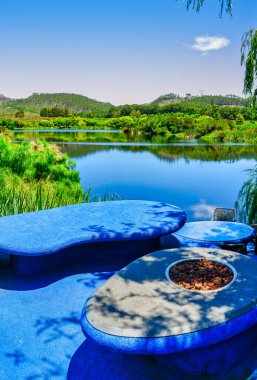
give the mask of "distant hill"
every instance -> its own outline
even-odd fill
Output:
[[[6,115],[14,115],[19,110],[23,110],[27,114],[32,113],[38,115],[41,109],[46,107],[51,108],[56,106],[62,108],[68,108],[70,112],[79,113],[92,113],[97,116],[106,116],[112,108],[117,109],[111,103],[98,101],[85,96],[71,93],[35,93],[26,98],[16,99],[12,99],[0,94],[0,100],[1,114]],[[247,106],[247,100],[234,95],[220,96],[222,95],[215,96],[211,95],[199,96],[193,96],[190,94],[186,94],[186,96],[182,97],[173,93],[170,93],[159,97],[149,104],[163,106],[174,103],[182,103],[206,105],[231,106],[240,107]],[[134,105],[135,110],[138,105]]]
[[[181,97],[173,93],[163,95],[154,100],[151,104],[157,104],[160,106],[172,103],[185,102],[189,102],[195,104],[207,105],[230,106],[247,106],[247,100],[243,98],[233,95],[228,95],[224,96],[220,95],[212,95],[194,96],[188,93],[185,97]]]
[[[22,109],[33,112],[37,112],[46,107],[52,107],[56,106],[69,109],[74,112],[81,112],[85,113],[92,112],[98,115],[106,114],[109,110],[112,105],[110,103],[106,103],[94,100],[82,95],[79,95],[71,93],[35,93],[27,98],[11,100],[10,99],[6,101],[7,105],[11,107],[11,108]]]
[[[154,104],[163,105],[173,103],[181,102],[184,99],[173,93],[171,93],[169,94],[163,95],[159,97],[152,102],[150,103]]]
[[[0,94],[0,105],[1,105],[11,100],[11,99],[4,96],[5,95]]]

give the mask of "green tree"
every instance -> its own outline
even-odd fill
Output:
[[[135,117],[140,117],[141,115],[141,114],[140,110],[133,109],[130,113],[130,116]]]
[[[54,117],[63,116],[62,109],[56,106],[52,108],[52,116]]]
[[[257,78],[257,29],[251,29],[244,34],[242,39],[241,54],[241,65],[245,65],[244,86],[244,93],[253,96],[253,105],[255,106],[257,94],[257,88],[254,89]]]
[[[113,111],[113,113],[112,117],[117,118],[121,116],[121,111],[119,110],[115,110],[117,111]]]
[[[216,119],[220,119],[221,117],[220,110],[219,106],[215,105],[212,106],[212,111],[210,116],[211,116]]]
[[[40,114],[41,117],[48,117],[53,115],[50,115],[50,110],[48,108],[44,107],[45,108],[41,109]]]
[[[24,117],[24,111],[23,110],[19,110],[15,113],[15,116],[16,118],[20,118]]]
[[[243,125],[245,121],[245,120],[242,114],[240,113],[239,112],[236,116],[236,124],[239,125]]]

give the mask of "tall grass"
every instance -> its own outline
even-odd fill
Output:
[[[0,191],[0,216],[15,214],[26,212],[42,210],[67,205],[81,203],[88,200],[88,195],[82,192],[79,185],[70,189],[68,189],[61,184],[54,184],[41,181],[33,183],[14,185],[7,188],[2,188]]]
[[[110,194],[106,193],[102,195],[96,196],[91,196],[91,189],[88,189],[85,193],[81,192],[80,187],[71,189],[67,191],[67,189],[60,185],[54,186],[50,183],[45,182],[32,183],[28,186],[23,184],[5,187],[5,191],[1,190],[0,193],[0,216],[5,216],[27,212],[43,210],[66,205],[94,202],[115,201],[121,199],[118,194]]]
[[[113,201],[117,201],[125,198],[121,198],[119,194],[115,193],[110,194],[110,193],[107,192],[103,194],[99,195],[92,195],[91,197],[91,189],[89,189],[88,193],[87,191],[86,201],[91,202],[98,202]]]
[[[0,138],[0,216],[15,214],[25,212],[41,210],[61,206],[89,201],[89,192],[85,193],[81,187],[79,174],[75,167],[74,162],[65,155],[61,153],[55,145],[45,143],[44,141],[31,142],[27,142],[20,144],[11,143],[8,137],[2,135]]]

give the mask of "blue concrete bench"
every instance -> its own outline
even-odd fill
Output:
[[[52,268],[57,265],[71,263],[79,258],[100,263],[106,261],[111,262],[116,260],[120,265],[125,264],[137,258],[158,248],[160,237],[176,231],[183,226],[186,220],[186,214],[178,207],[158,202],[138,201],[117,201],[115,202],[104,202],[74,205],[47,210],[4,217],[0,218],[0,252],[10,255],[11,267],[17,273],[33,273]]]
[[[208,374],[223,373],[244,360],[257,346],[257,261],[234,252],[210,248],[181,248],[157,251],[138,259],[113,276],[103,285],[86,301],[81,318],[82,328],[86,336],[104,347],[125,353],[156,355],[157,359],[172,369],[198,374]],[[170,266],[180,260],[193,260],[201,258],[225,263],[233,269],[234,279],[230,284],[216,291],[204,292],[188,290],[173,284],[168,275]]]

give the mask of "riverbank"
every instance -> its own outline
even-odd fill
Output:
[[[199,140],[213,143],[218,142],[245,143],[257,143],[257,122],[254,120],[246,120],[242,117],[238,116],[237,120],[221,119],[216,119],[210,116],[193,116],[176,114],[170,115],[160,115],[142,116],[136,119],[131,120],[126,120],[127,125],[122,128],[125,133],[141,133],[152,136],[156,136],[159,135],[169,137],[174,136],[178,139],[199,139]]]

